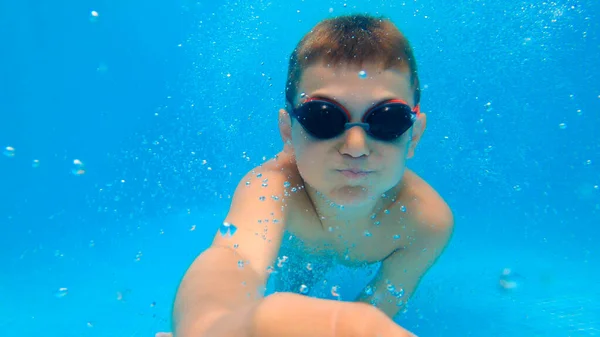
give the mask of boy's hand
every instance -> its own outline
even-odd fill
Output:
[[[349,337],[353,336],[368,337],[417,337],[396,324],[378,309],[367,304],[317,299],[291,293],[277,293],[265,298],[252,310],[242,310],[225,315],[218,319],[209,327],[205,331],[204,335],[214,337],[231,337],[234,331],[235,337]],[[171,333],[159,332],[154,337],[173,337]],[[180,337],[201,337],[199,336],[176,336]]]
[[[264,337],[349,337],[353,336],[368,337],[416,337],[395,323],[382,312],[373,306],[361,303],[345,302],[313,298],[291,293],[277,293],[267,297],[259,304],[254,313],[253,326],[254,330],[251,336]]]

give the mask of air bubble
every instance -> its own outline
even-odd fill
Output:
[[[306,285],[302,284],[299,289],[300,293],[303,294],[307,294],[309,290],[309,289]]]
[[[85,174],[85,167],[83,163],[78,159],[75,159],[73,162],[72,174],[76,175],[80,175],[78,176]]]
[[[280,258],[278,258],[278,261],[277,266],[280,268],[282,268],[284,264],[288,261],[288,257],[287,256],[283,256]]]
[[[4,155],[11,158],[15,156],[15,149],[13,147],[9,146],[7,146],[4,151]]]
[[[56,297],[59,298],[66,297],[64,296],[68,295],[68,288],[64,287],[60,288],[59,288],[55,294]]]
[[[219,228],[219,233],[220,231],[221,236],[226,237],[230,237],[234,235],[237,230],[237,227],[233,224],[227,222],[223,222]]]
[[[491,102],[487,102],[484,106],[487,112],[489,112],[493,111],[492,103]]]
[[[93,10],[90,12],[90,16],[89,18],[90,22],[94,23],[97,22],[97,21],[99,17],[99,13],[97,11]]]
[[[336,285],[331,288],[331,295],[338,298],[340,297],[339,290],[340,287]]]
[[[522,281],[522,276],[517,273],[513,272],[510,268],[504,268],[500,276],[499,281],[499,286],[504,290],[513,290],[519,287]]]

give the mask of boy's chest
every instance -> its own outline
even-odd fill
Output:
[[[314,212],[305,211],[292,214],[288,220],[282,243],[282,251],[292,251],[298,254],[317,257],[323,261],[330,261],[348,266],[361,265],[381,261],[392,253],[408,244],[410,238],[408,226],[402,223],[402,218],[395,214],[387,214],[361,220],[342,222],[333,222],[321,221]]]

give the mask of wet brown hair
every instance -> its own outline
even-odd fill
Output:
[[[411,47],[408,40],[396,26],[388,18],[365,15],[347,15],[324,20],[320,22],[302,38],[294,50],[289,60],[288,74],[286,85],[286,104],[294,104],[303,71],[307,67],[320,63],[332,65],[348,65],[361,67],[366,63],[381,64],[384,69],[396,68],[403,71],[409,71],[411,75],[411,84],[414,90],[414,101],[417,105],[420,100],[420,88],[416,61]]]

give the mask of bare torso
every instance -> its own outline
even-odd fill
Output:
[[[271,161],[264,164],[264,169],[276,169],[286,171],[295,190],[289,197],[286,229],[273,273],[275,287],[274,291],[289,291],[301,293],[313,288],[318,282],[328,282],[324,278],[330,271],[340,265],[347,269],[358,271],[368,269],[367,277],[376,269],[372,265],[377,264],[395,252],[408,246],[418,231],[411,220],[411,210],[420,197],[414,193],[415,189],[410,187],[411,184],[420,183],[421,179],[408,170],[403,179],[396,188],[392,189],[383,202],[381,209],[377,209],[369,216],[359,219],[346,220],[328,219],[319,216],[309,196],[306,192],[301,178],[294,165],[279,161]],[[361,282],[367,283],[368,279]]]

